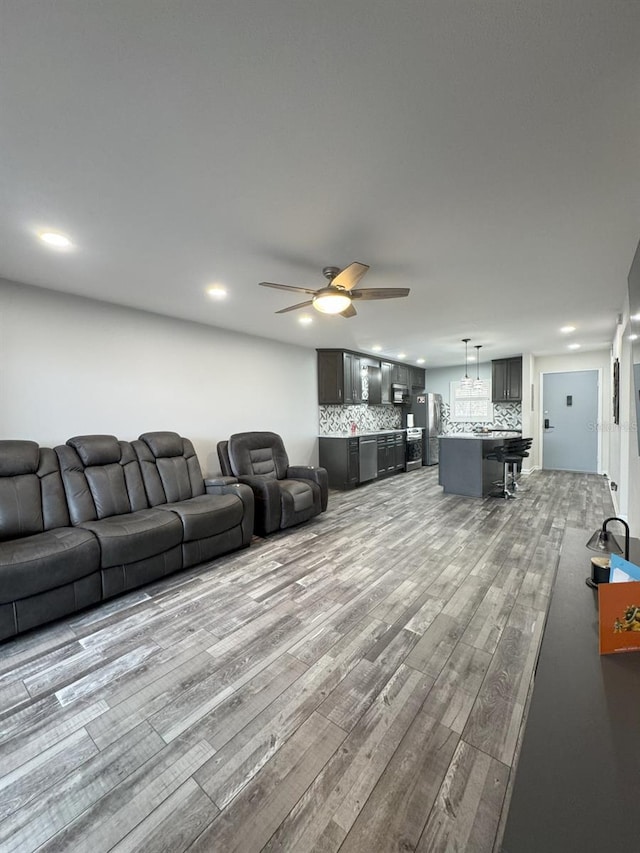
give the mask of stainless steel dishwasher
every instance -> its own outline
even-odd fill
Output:
[[[361,436],[359,440],[359,482],[362,483],[377,478],[378,466],[377,436]]]

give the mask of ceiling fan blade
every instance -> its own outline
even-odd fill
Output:
[[[313,300],[309,300],[286,308],[275,312],[276,313],[285,313],[301,308],[312,305]]]
[[[350,304],[344,311],[340,312],[342,317],[348,318],[356,315],[358,313],[353,305],[354,304]]]
[[[276,289],[305,293],[311,294],[315,294],[315,290],[307,288],[293,286],[289,286],[281,284],[269,282],[259,282],[259,285]]]
[[[349,291],[354,288],[369,269],[368,265],[357,262],[353,262],[346,267],[331,281],[331,285],[340,287]]]
[[[396,298],[409,296],[410,288],[370,288],[368,289],[358,290],[350,294],[352,298],[358,298],[366,300],[372,300]]]

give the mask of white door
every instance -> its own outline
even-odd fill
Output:
[[[561,470],[592,473],[597,473],[598,449],[598,370],[586,370],[543,374],[542,393],[543,428],[543,468],[549,470]]]

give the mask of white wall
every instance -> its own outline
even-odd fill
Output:
[[[317,464],[317,372],[315,351],[73,296],[69,296],[0,279],[0,438],[32,439],[44,446],[59,445],[75,434],[107,433],[129,441],[147,430],[173,430],[193,440],[204,474],[219,472],[215,443],[240,430],[271,430],[282,435],[292,464]]]

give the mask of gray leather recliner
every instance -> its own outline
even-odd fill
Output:
[[[174,432],[158,431],[144,433],[132,444],[140,464],[148,502],[152,507],[176,514],[180,519],[183,529],[182,553],[183,567],[193,566],[226,552],[249,545],[253,529],[254,499],[250,489],[234,481],[210,480],[205,484],[192,442]]]
[[[217,450],[223,474],[236,477],[240,483],[250,486],[255,497],[255,532],[260,536],[302,523],[326,510],[328,498],[328,478],[326,469],[312,466],[291,466],[281,437],[276,432],[256,432],[235,433],[225,442],[218,442]]]
[[[0,640],[101,601],[100,552],[98,542],[92,532],[71,526],[56,456],[52,449],[39,447],[36,442],[23,440],[1,440],[0,445]]]

